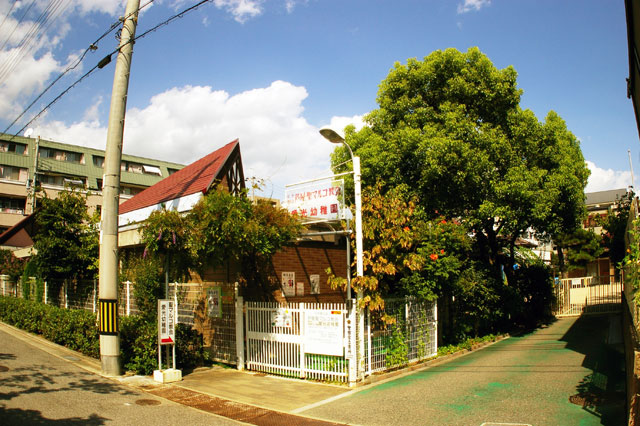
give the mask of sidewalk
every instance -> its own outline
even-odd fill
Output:
[[[146,376],[130,376],[108,377],[124,384],[187,406],[227,417],[245,423],[259,425],[293,424],[300,425],[327,425],[338,424],[295,415],[293,411],[352,391],[346,386],[329,385],[299,380],[280,378],[253,372],[241,371],[231,368],[213,367],[198,369],[194,372],[184,376],[182,381],[169,384],[161,384]],[[102,375],[100,361],[86,356],[9,325],[0,322],[0,329],[23,341],[92,373]]]

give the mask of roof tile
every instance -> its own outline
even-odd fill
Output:
[[[237,139],[178,171],[119,205],[119,215],[199,192],[206,192],[213,180],[217,178],[232,151],[240,143]]]

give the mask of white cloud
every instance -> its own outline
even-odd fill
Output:
[[[113,16],[123,15],[126,7],[127,0],[114,1],[96,0],[76,0],[75,5],[80,13],[84,15],[91,13],[104,13]],[[141,0],[141,6],[145,4],[146,0]]]
[[[457,10],[458,14],[461,14],[473,11],[477,11],[486,6],[488,6],[491,4],[491,0],[464,0],[464,3],[459,3]]]
[[[60,70],[60,63],[55,60],[52,54],[49,52],[37,58],[31,56],[24,58],[21,64],[20,72],[9,74],[6,78],[0,85],[0,117],[15,118],[22,110],[23,105],[21,105],[16,101],[25,97],[31,96],[44,88],[44,84],[52,75]],[[0,64],[11,53],[4,51],[0,53]]]
[[[33,31],[35,19],[51,6],[50,1],[44,0],[37,0],[33,3],[29,2],[11,2],[14,0],[0,0],[0,18],[3,23],[0,27],[0,118],[13,121],[46,85],[50,79],[63,70],[70,62],[71,56],[64,58],[60,57],[58,48],[68,35],[72,34],[69,18],[81,16],[86,22],[105,15],[116,17],[123,14],[128,0],[72,0],[66,8],[61,7],[51,14],[46,33],[41,29],[37,31],[38,36],[21,48],[26,35]],[[212,0],[215,6],[231,14],[240,23],[263,13],[263,0]],[[168,7],[181,8],[194,4],[186,0],[178,0],[168,1],[156,0],[155,5],[167,3]],[[209,25],[206,16],[203,20],[203,26]],[[141,0],[141,6],[147,5],[148,0]],[[81,64],[75,71],[76,75],[82,68]],[[18,19],[24,15],[26,18],[20,23]],[[29,14],[23,15],[29,6]],[[57,84],[62,87],[64,81]],[[142,11],[150,9],[146,6]]]
[[[587,165],[591,172],[585,192],[594,192],[606,190],[625,188],[631,185],[631,171],[618,171],[611,169],[604,169],[600,168],[594,163],[590,161],[586,161]]]
[[[252,18],[262,14],[263,11],[262,6],[263,0],[213,0],[214,5],[219,9],[223,9],[232,14],[237,22],[244,23],[250,18]]]
[[[188,164],[217,149],[234,139],[239,138],[246,178],[254,176],[266,180],[264,194],[282,198],[286,184],[330,174],[330,153],[335,147],[323,139],[316,127],[308,123],[303,115],[304,109],[302,104],[308,95],[306,88],[282,81],[276,81],[267,87],[250,90],[234,95],[206,86],[187,86],[168,90],[153,97],[145,108],[132,108],[127,113],[123,146],[124,153]],[[48,122],[34,127],[34,134],[52,140],[104,149],[106,141],[106,123],[99,123],[93,114],[98,105],[93,105],[84,115],[92,120],[75,123],[69,126],[59,122]],[[351,123],[362,127],[361,115],[352,117],[337,117],[331,120],[331,125],[340,129]]]
[[[337,116],[332,117],[328,127],[338,131],[344,132],[345,127],[349,125],[353,125],[356,130],[360,130],[365,124],[363,120],[364,116],[362,115],[356,115],[351,117]]]

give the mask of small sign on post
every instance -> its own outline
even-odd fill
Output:
[[[177,316],[177,301],[174,299],[162,299],[158,301],[158,357],[159,369],[154,371],[154,380],[161,383],[165,383],[179,381],[182,379],[181,371],[176,369],[175,332],[175,328]],[[162,351],[161,349],[164,344],[167,348],[166,355],[168,364],[169,352],[169,347],[165,345],[173,345],[173,354],[172,359],[173,363],[173,367],[162,371]]]
[[[159,310],[158,321],[158,341],[160,345],[175,344],[175,308],[173,300],[159,300],[158,303]]]

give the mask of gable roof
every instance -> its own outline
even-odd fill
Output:
[[[205,193],[215,181],[221,179],[230,156],[239,145],[238,138],[226,145],[176,172],[128,200],[119,205],[119,214],[123,214],[200,192]]]
[[[620,189],[609,190],[587,193],[585,193],[586,199],[585,204],[588,206],[603,204],[609,205],[618,201],[625,195],[626,195],[628,191],[625,187]]]
[[[28,247],[33,245],[32,237],[35,231],[35,220],[36,212],[29,215],[24,218],[4,232],[0,234],[0,246],[24,247]]]

